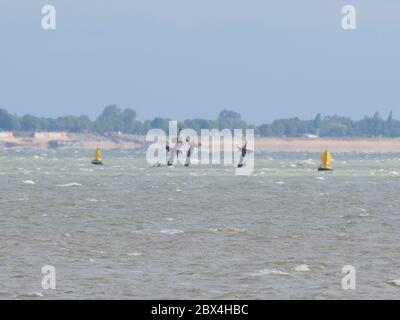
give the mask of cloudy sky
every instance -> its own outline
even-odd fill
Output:
[[[27,113],[44,116],[76,115],[85,114],[95,118],[108,103],[135,109],[141,120],[161,116],[180,120],[193,117],[216,118],[221,109],[228,108],[240,112],[245,120],[258,124],[282,117],[313,118],[316,113],[345,115],[357,119],[378,110],[384,117],[391,110],[400,119],[400,0],[348,0],[344,1],[296,0],[93,0],[1,0],[0,5],[0,106],[20,115]],[[353,4],[357,10],[357,31],[344,31],[341,27],[341,7],[346,4]],[[46,4],[54,5],[57,11],[57,30],[46,31],[41,28],[41,8]]]

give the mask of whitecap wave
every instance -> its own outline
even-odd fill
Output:
[[[44,295],[42,293],[38,292],[31,292],[26,295],[29,297],[44,297]]]
[[[30,180],[26,180],[22,181],[22,183],[27,184],[33,185],[36,183],[34,181]]]
[[[31,200],[27,197],[20,197],[22,198],[17,198],[16,201],[27,201]]]
[[[392,280],[391,280],[386,281],[390,284],[394,286],[400,286],[400,279],[394,279]]]
[[[274,269],[262,269],[250,274],[252,276],[256,276],[273,275],[289,275],[289,274],[280,270]]]
[[[62,187],[77,186],[82,186],[82,184],[75,182],[71,182],[73,183],[61,184],[55,186]]]
[[[129,253],[126,255],[131,256],[140,256],[144,253],[138,252],[131,252],[133,253]]]
[[[160,233],[172,235],[179,234],[183,234],[184,232],[184,231],[176,229],[164,229],[160,231]]]
[[[229,227],[229,226],[227,227],[211,228],[208,230],[215,232],[235,233],[239,233],[247,231],[246,230],[242,228],[233,227]]]
[[[295,269],[296,272],[305,272],[310,271],[309,267],[307,266],[309,265],[303,264],[296,266]]]

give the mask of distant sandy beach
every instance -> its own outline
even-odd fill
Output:
[[[371,153],[400,153],[400,139],[375,138],[329,139],[316,138],[312,139],[302,138],[263,138],[255,137],[254,150],[262,152],[319,152],[327,148],[332,152],[348,152]],[[138,149],[146,147],[144,136],[130,135],[125,135],[106,137],[87,134],[68,134],[66,139],[60,140],[38,139],[31,137],[14,137],[6,139],[0,137],[0,148],[18,148],[37,149],[60,148],[93,149],[98,146],[102,149],[106,150],[117,149]]]

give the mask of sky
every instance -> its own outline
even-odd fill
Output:
[[[149,119],[159,116],[180,120],[191,118],[215,119],[223,108],[238,111],[246,121],[259,125],[279,118],[298,117],[311,120],[319,112],[325,115],[341,115],[359,119],[376,111],[385,117],[392,109],[395,117],[400,118],[400,0],[301,0],[84,0],[0,0],[0,107],[20,115],[27,113],[50,117],[87,114],[92,118],[96,117],[106,105],[112,104],[136,110],[140,120]],[[341,26],[342,7],[349,4],[356,7],[357,30],[344,31]],[[42,7],[48,3],[56,8],[56,30],[42,30]]]

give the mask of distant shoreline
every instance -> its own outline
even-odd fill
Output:
[[[255,143],[255,150],[260,151],[283,152],[321,152],[327,148],[332,152],[347,152],[370,153],[400,153],[400,138],[345,138],[341,139],[333,138],[317,138],[313,139],[299,138],[256,138]]]
[[[255,137],[254,150],[262,152],[319,152],[327,148],[333,152],[383,153],[400,153],[400,138],[344,138],[340,139],[336,138],[279,138]],[[90,150],[94,149],[98,146],[104,150],[120,149],[133,150],[146,147],[145,136],[139,135],[118,135],[106,137],[89,134],[67,134],[67,138],[58,140],[54,139],[36,139],[32,137],[22,137],[0,138],[0,149],[10,149],[17,148],[22,149],[79,149]]]

